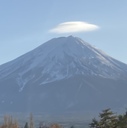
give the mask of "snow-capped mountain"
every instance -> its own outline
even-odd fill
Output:
[[[83,111],[92,111],[103,108],[107,107],[120,108],[125,107],[127,100],[123,99],[127,96],[126,92],[127,88],[127,65],[107,55],[100,50],[94,47],[77,37],[70,36],[68,37],[64,37],[56,38],[52,39],[33,50],[27,53],[12,61],[7,63],[0,66],[0,111],[20,112],[24,112],[28,111],[53,113],[66,112],[75,112],[77,113]],[[93,107],[96,103],[97,105]]]

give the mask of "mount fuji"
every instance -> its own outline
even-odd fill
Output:
[[[88,112],[95,112],[102,109],[109,107],[115,109],[119,109],[126,108],[127,104],[127,69],[127,65],[109,56],[100,50],[92,46],[88,43],[77,37],[70,36],[68,37],[64,37],[54,38],[45,43],[33,50],[11,61],[0,66],[0,111],[4,113],[5,112],[30,112],[50,114],[70,113],[77,114]]]

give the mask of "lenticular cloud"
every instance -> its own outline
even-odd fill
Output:
[[[55,33],[69,33],[84,32],[93,31],[98,29],[99,27],[96,25],[85,22],[77,21],[73,21],[71,22],[66,22],[58,24],[55,28],[52,29],[48,32]]]

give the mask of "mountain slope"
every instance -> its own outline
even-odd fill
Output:
[[[37,48],[14,60],[5,64],[0,66],[0,110],[4,111],[17,112],[27,112],[29,111],[51,113],[69,112],[78,113],[85,111],[95,111],[107,107],[119,108],[123,108],[126,104],[127,100],[123,100],[126,96],[127,82],[127,65],[121,62],[114,59],[77,37],[70,36],[66,37],[55,38],[43,44]]]

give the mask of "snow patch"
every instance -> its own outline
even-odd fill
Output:
[[[25,86],[30,80],[34,78],[34,75],[28,77],[23,79],[22,74],[23,76],[23,73],[19,73],[18,76],[18,78],[16,80],[19,86],[19,92],[22,92]]]

